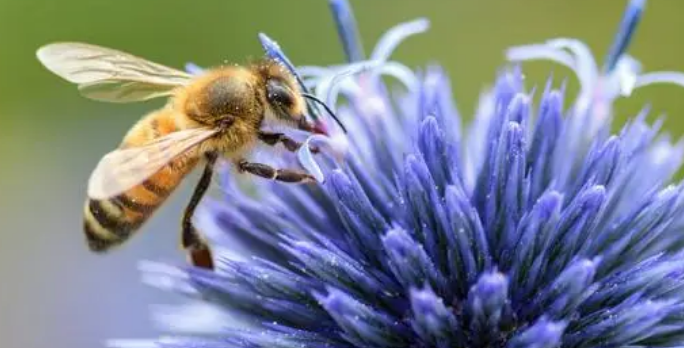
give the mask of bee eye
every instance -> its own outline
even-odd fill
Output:
[[[291,90],[286,86],[282,83],[276,80],[269,80],[267,84],[267,97],[270,103],[278,105],[286,108],[291,107],[294,103],[294,99]]]

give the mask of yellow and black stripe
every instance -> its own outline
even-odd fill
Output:
[[[84,216],[84,230],[88,246],[93,252],[104,252],[125,242],[152,214],[163,202],[171,192],[166,188],[158,185],[147,179],[144,183],[128,192],[107,200],[96,200],[90,199],[86,201]],[[147,191],[144,196],[139,194],[141,190]]]
[[[91,251],[100,253],[105,252],[123,243],[147,221],[150,217],[175,189],[181,181],[193,168],[197,161],[187,160],[181,163],[172,162],[151,177],[121,195],[105,200],[86,200],[84,211],[84,229],[86,240]],[[121,144],[121,149],[145,144],[152,140],[178,130],[172,114],[165,109],[151,114],[139,121],[128,133]]]

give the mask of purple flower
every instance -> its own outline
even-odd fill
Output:
[[[532,93],[524,85],[519,64],[501,69],[492,88],[483,94],[473,122],[464,131],[445,74],[437,65],[415,72],[390,57],[399,42],[428,28],[428,20],[420,19],[391,29],[368,57],[361,48],[351,9],[345,0],[331,0],[331,6],[348,61],[336,67],[295,67],[271,38],[260,36],[267,53],[298,73],[301,84],[331,105],[350,131],[346,135],[334,128],[331,138],[309,138],[331,149],[318,156],[301,149],[296,160],[322,180],[321,185],[297,186],[259,180],[250,193],[238,188],[231,174],[223,172],[224,199],[206,201],[196,220],[215,248],[217,270],[212,272],[181,265],[145,264],[144,275],[151,284],[186,295],[195,301],[180,308],[166,307],[156,315],[172,328],[168,338],[112,342],[123,347],[593,347],[671,347],[684,345],[684,194],[680,184],[666,186],[682,163],[684,148],[659,131],[663,121],[646,122],[647,108],[612,135],[612,102],[619,96],[628,97],[632,89],[656,82],[684,83],[679,73],[640,73],[639,64],[625,52],[644,7],[644,1],[630,2],[613,50],[600,71],[585,44],[573,39],[554,39],[542,44],[510,48],[506,55],[511,61],[548,58],[574,69],[583,87],[577,99],[566,106],[564,90],[549,80],[535,104]],[[393,77],[398,84],[384,84],[380,76]],[[312,116],[324,115],[311,106]]]

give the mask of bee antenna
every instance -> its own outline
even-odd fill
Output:
[[[311,94],[307,93],[302,93],[301,95],[306,98],[311,100],[321,105],[326,111],[336,122],[342,129],[344,133],[348,133],[345,127],[335,114],[329,107],[329,106],[315,96]]]

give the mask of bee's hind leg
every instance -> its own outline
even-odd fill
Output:
[[[213,269],[213,260],[210,248],[200,233],[193,225],[192,220],[194,213],[202,198],[210,186],[214,171],[214,166],[218,157],[216,153],[211,153],[206,155],[207,162],[202,175],[198,183],[195,188],[189,203],[185,209],[181,225],[181,246],[188,254],[189,261],[195,266],[208,269]]]

